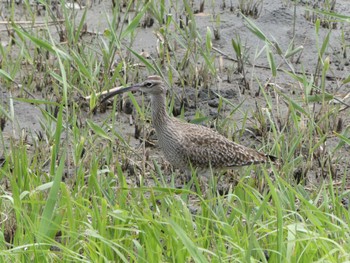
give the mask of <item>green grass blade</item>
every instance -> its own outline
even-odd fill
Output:
[[[12,77],[6,72],[4,70],[0,69],[0,77],[5,79],[11,82],[12,82],[14,81]]]
[[[140,60],[148,69],[154,72],[156,72],[161,76],[163,75],[162,72],[159,67],[155,65],[154,67],[151,63],[149,63],[147,59],[142,56],[129,47],[127,46],[125,46],[128,50]]]
[[[342,82],[344,84],[346,84],[350,82],[350,74],[349,76],[345,78]]]
[[[38,242],[42,242],[48,238],[52,239],[54,237],[49,235],[52,234],[52,228],[55,212],[55,206],[56,208],[58,201],[59,203],[59,196],[58,194],[63,173],[65,165],[65,153],[61,158],[60,163],[58,167],[54,176],[54,179],[50,190],[48,198],[45,205],[39,227],[38,234]],[[56,160],[52,160],[53,163]]]
[[[270,43],[272,42],[266,37],[266,36],[259,28],[254,22],[247,17],[242,14],[241,14],[246,22],[247,22],[247,28],[255,35],[260,39],[265,42]]]
[[[169,222],[172,227],[177,235],[180,239],[192,257],[195,262],[201,262],[199,263],[208,262],[202,253],[194,243],[187,235],[185,231],[176,223],[172,220],[170,218]]]
[[[87,120],[87,123],[92,130],[99,136],[104,138],[110,141],[112,141],[112,140],[107,134],[100,126],[96,124],[92,121],[91,120]]]
[[[136,27],[138,26],[140,21],[144,14],[148,9],[149,6],[151,2],[150,0],[141,10],[131,22],[127,27],[121,34],[121,39],[123,39],[130,34],[134,32]]]
[[[336,136],[342,140],[344,142],[349,145],[350,145],[350,138],[344,136],[344,135],[334,132]]]
[[[266,53],[267,51],[267,56],[269,65],[272,72],[273,77],[276,77],[277,73],[277,70],[275,61],[272,53],[267,44]]]

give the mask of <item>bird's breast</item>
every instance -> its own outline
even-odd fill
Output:
[[[177,132],[173,129],[169,130],[170,129],[165,129],[160,132],[158,130],[157,135],[158,139],[158,143],[164,154],[164,155],[168,162],[169,162],[176,168],[186,168],[184,167],[188,165],[188,160],[186,160],[186,157],[184,153],[184,147],[186,147],[182,144],[181,135],[181,134]]]

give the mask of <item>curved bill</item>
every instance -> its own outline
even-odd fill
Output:
[[[137,84],[132,86],[122,88],[114,91],[110,93],[106,94],[106,95],[101,101],[101,103],[103,103],[110,98],[111,98],[116,95],[119,94],[130,91],[137,91],[140,87],[141,86]]]

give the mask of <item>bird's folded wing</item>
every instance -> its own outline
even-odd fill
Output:
[[[202,167],[211,165],[214,168],[227,168],[267,162],[269,158],[266,155],[241,145],[235,143],[216,132],[208,128],[200,126],[188,125],[187,129],[183,129],[181,138],[183,147],[182,149],[183,153],[194,166]]]

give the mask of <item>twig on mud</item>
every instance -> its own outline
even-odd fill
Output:
[[[0,25],[4,25],[21,24],[32,24],[37,25],[42,24],[46,25],[44,24],[53,24],[60,23],[66,21],[63,19],[58,19],[60,20],[50,21],[36,21],[34,24],[33,21],[0,21]]]
[[[279,68],[278,68],[275,70],[282,72],[286,72],[297,74],[310,76],[313,75],[314,77],[313,73],[303,72],[296,71],[292,72],[292,71]],[[226,54],[218,49],[214,47],[212,49],[226,58],[226,59],[238,62],[237,59],[234,58]],[[338,80],[345,80],[345,78],[338,77],[334,76],[326,75],[325,77],[329,80],[335,81]],[[263,69],[270,70],[270,67],[262,65],[258,65],[258,64],[253,65],[250,63],[246,63],[250,66],[253,66],[257,68],[261,68]],[[320,74],[319,76],[321,76]]]
[[[23,25],[34,24],[31,26],[23,26],[20,28],[24,29],[35,28],[39,28],[49,26],[55,26],[55,25],[63,23],[66,20],[61,19],[60,20],[54,21],[50,21],[46,23],[47,22],[42,21],[33,23],[28,23],[31,21],[22,21],[14,22],[4,21],[0,21],[0,25],[11,26],[12,24],[16,24]],[[8,31],[8,28],[4,28],[6,29],[0,29],[0,32],[4,32]]]
[[[238,60],[226,54],[220,50],[214,47],[212,47],[213,50],[222,55],[228,59],[233,61],[238,62]]]
[[[103,33],[101,32],[95,32],[87,30],[83,33],[87,34],[101,36],[103,36]]]
[[[28,96],[34,99],[37,99],[31,92],[20,84],[14,81],[13,82],[17,87],[18,88],[22,89]]]

